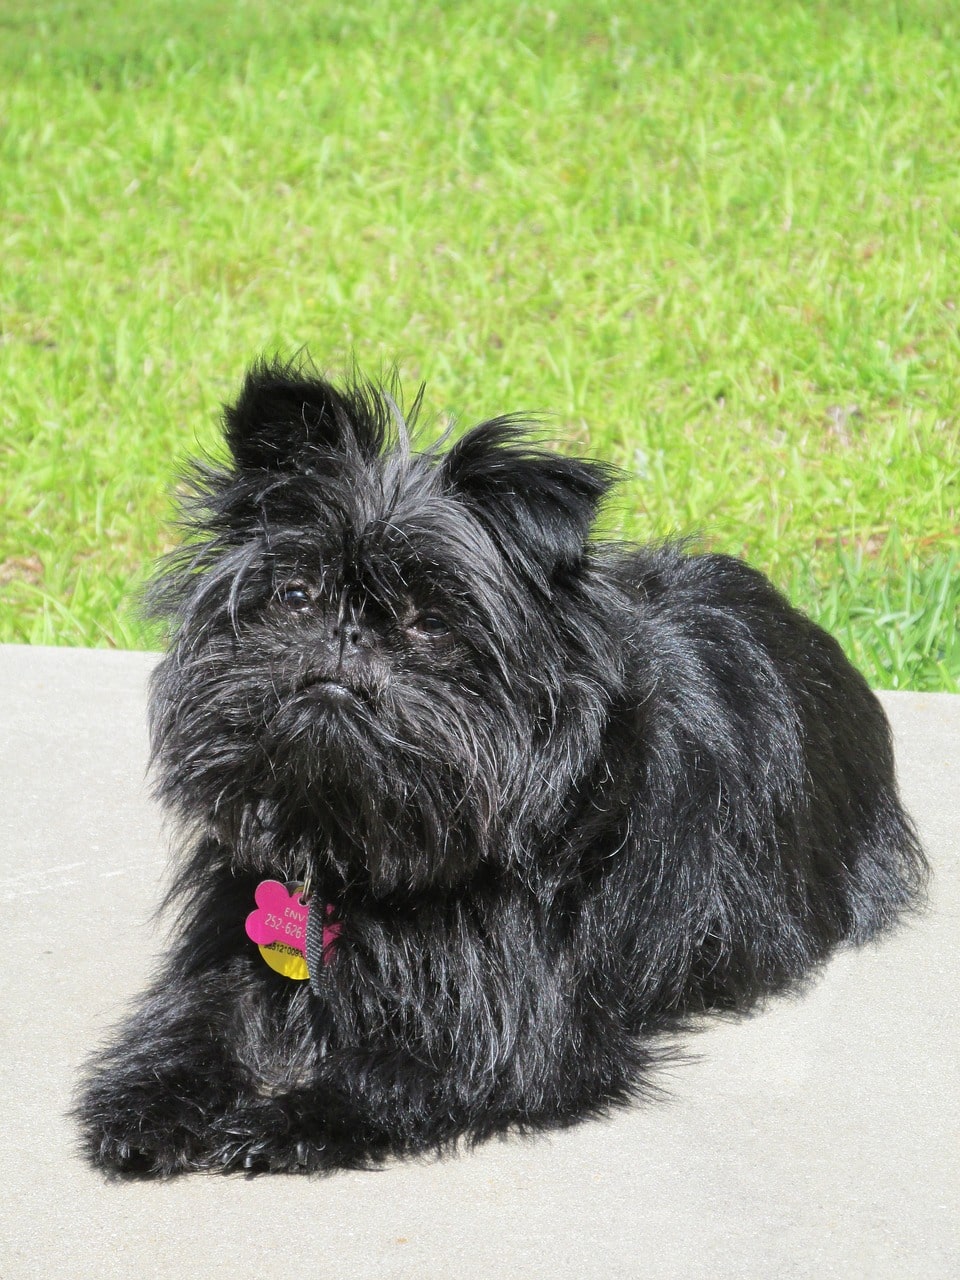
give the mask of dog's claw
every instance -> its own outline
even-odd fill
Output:
[[[308,1151],[307,1145],[304,1141],[299,1141],[296,1146],[296,1156],[298,1164],[305,1167],[307,1163]]]

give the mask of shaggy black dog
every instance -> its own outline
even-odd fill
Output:
[[[158,577],[153,604],[172,624],[171,648],[152,681],[152,735],[160,794],[191,834],[173,894],[180,910],[179,937],[161,972],[109,1049],[92,1061],[77,1110],[90,1158],[107,1168],[158,1175],[193,1169],[315,1170],[367,1164],[505,1130],[566,1124],[632,1097],[649,1077],[653,1036],[701,1010],[743,1008],[807,975],[839,942],[866,940],[893,923],[922,890],[924,858],[897,797],[889,730],[878,702],[831,638],[788,605],[757,572],[728,557],[598,544],[590,532],[613,477],[610,468],[531,447],[514,419],[489,420],[450,445],[411,452],[407,427],[388,392],[364,384],[338,390],[312,373],[277,364],[254,368],[225,420],[230,465],[197,467],[185,510],[190,537]]]

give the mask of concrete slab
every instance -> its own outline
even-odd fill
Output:
[[[144,690],[152,654],[0,647],[0,888],[5,918],[3,957],[0,1278],[284,1277],[333,1274],[352,1278],[447,1277],[724,1277],[955,1277],[960,1275],[960,1021],[957,1011],[960,892],[960,696],[884,695],[896,731],[903,788],[937,872],[930,911],[878,947],[838,956],[808,996],[778,1003],[745,1022],[713,1022],[688,1044],[695,1056],[664,1078],[671,1099],[546,1139],[498,1142],[450,1161],[396,1164],[377,1174],[346,1173],[324,1179],[194,1176],[162,1184],[107,1184],[77,1159],[65,1117],[78,1062],[144,980],[163,930],[151,923],[165,864],[165,839],[145,782]]]

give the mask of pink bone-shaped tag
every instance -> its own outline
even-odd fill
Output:
[[[300,951],[305,952],[309,907],[300,902],[298,887],[291,891],[281,882],[274,880],[264,880],[258,884],[255,893],[257,909],[248,915],[245,922],[246,933],[251,940],[262,947],[275,942],[281,942]]]
[[[256,909],[247,916],[244,927],[248,936],[255,944],[266,946],[279,941],[305,954],[307,924],[310,908],[299,900],[300,886],[290,889],[280,881],[266,880],[259,883],[255,892]],[[326,962],[341,930],[340,922],[324,923],[323,934],[323,955]],[[331,904],[325,909],[328,917],[334,912]]]

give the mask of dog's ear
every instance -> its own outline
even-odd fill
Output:
[[[572,568],[580,561],[604,497],[617,480],[616,469],[598,461],[566,457],[531,445],[524,438],[523,421],[512,418],[500,418],[483,423],[466,433],[444,456],[441,465],[445,479],[474,513],[514,567],[526,575],[548,583],[555,570]]]
[[[319,376],[306,374],[297,366],[265,361],[257,364],[248,372],[236,402],[224,408],[225,438],[238,470],[285,470],[346,451],[356,451],[365,457],[374,456],[382,447],[389,410],[372,387],[353,386],[341,391]]]

